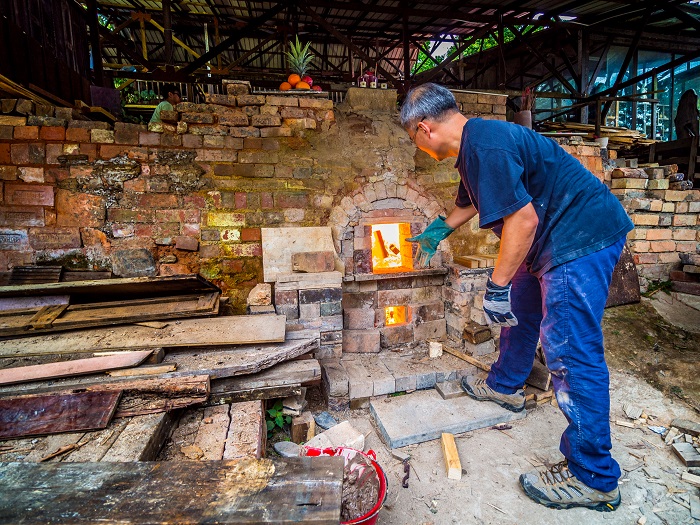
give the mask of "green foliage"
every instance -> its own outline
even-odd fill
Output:
[[[283,413],[283,405],[282,400],[278,400],[273,406],[273,407],[267,410],[266,423],[268,437],[275,427],[282,429],[287,425],[291,423],[291,416],[285,415]]]
[[[462,57],[468,57],[498,46],[498,42],[493,34],[489,34],[488,36],[475,41],[466,48],[462,53]],[[412,71],[412,75],[432,69],[435,65],[433,61],[428,57],[426,51],[430,50],[431,42],[426,42],[419,51],[417,59]],[[515,39],[515,35],[509,28],[504,28],[503,35],[504,45]],[[435,60],[440,63],[448,57],[453,54],[457,46],[453,45],[445,55],[434,56]],[[532,26],[519,26],[518,29],[521,33],[529,31]],[[542,27],[537,27],[530,34],[545,29]]]
[[[659,291],[663,291],[669,294],[672,288],[672,284],[670,280],[666,281],[660,281],[652,282],[648,285],[647,292],[643,293],[643,296],[648,298],[652,296]]]
[[[300,41],[297,35],[295,42],[290,42],[290,51],[286,52],[289,62],[290,69],[301,77],[303,77],[306,73],[310,64],[314,57],[314,55],[308,51],[311,42],[307,42],[304,46]]]

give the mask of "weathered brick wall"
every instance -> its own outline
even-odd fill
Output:
[[[260,226],[324,226],[330,224],[333,211],[342,207],[343,199],[372,193],[377,197],[387,181],[412,188],[432,204],[448,211],[452,208],[459,179],[452,158],[438,164],[416,149],[399,123],[394,103],[384,103],[385,110],[363,109],[344,104],[334,109],[330,100],[291,95],[286,97],[254,95],[233,91],[231,95],[215,96],[205,105],[183,104],[174,121],[149,132],[145,126],[117,123],[112,130],[104,123],[71,120],[71,111],[60,108],[45,116],[0,116],[0,272],[13,265],[51,262],[81,269],[112,270],[119,275],[145,275],[199,272],[224,288],[238,312],[243,310],[249,289],[262,280]],[[477,229],[475,221],[448,238],[448,252],[464,254],[496,253],[498,240],[490,232]],[[697,226],[681,226],[674,214],[697,215],[697,209],[666,211],[652,212],[651,206],[639,214],[659,215],[659,224],[645,230],[667,229],[666,220],[675,249],[687,247],[679,237],[697,233]],[[597,149],[584,144],[568,147],[604,180]],[[482,117],[504,119],[505,97],[493,95],[490,113]],[[460,104],[487,104],[478,100]],[[639,256],[644,245],[634,246]]]

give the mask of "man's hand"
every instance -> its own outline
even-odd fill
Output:
[[[483,302],[483,308],[488,324],[494,324],[504,326],[517,326],[518,321],[511,309],[510,297],[511,285],[510,283],[505,286],[500,286],[496,284],[489,278],[487,282],[486,293]]]
[[[430,261],[435,253],[440,242],[451,234],[455,229],[447,225],[443,216],[438,216],[425,230],[424,232],[414,237],[405,239],[410,242],[418,243],[418,250],[416,254],[415,263],[418,268],[425,268],[429,266]]]

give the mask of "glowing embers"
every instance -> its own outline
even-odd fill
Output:
[[[407,311],[407,306],[391,306],[385,308],[385,326],[392,326],[404,324],[406,323]]]
[[[392,224],[380,224],[372,225],[371,248],[372,246],[372,273],[395,273],[409,271],[413,271],[412,250],[412,243],[405,241],[406,238],[411,237],[410,227],[410,223],[396,223]]]

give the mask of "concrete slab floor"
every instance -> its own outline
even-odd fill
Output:
[[[563,459],[558,449],[560,435],[567,423],[558,409],[548,404],[540,406],[529,412],[526,418],[508,423],[513,428],[503,431],[487,428],[455,436],[463,471],[463,478],[459,481],[447,480],[439,439],[398,449],[411,454],[411,471],[408,489],[402,489],[403,465],[391,455],[372,427],[367,410],[352,411],[350,421],[355,427],[366,435],[366,449],[374,449],[389,481],[389,493],[377,523],[383,525],[505,524],[509,523],[550,525],[579,524],[635,524],[642,515],[647,517],[647,525],[694,523],[687,508],[672,499],[687,503],[690,495],[697,495],[697,489],[680,480],[681,473],[686,470],[661,437],[643,426],[635,429],[614,425],[615,420],[628,420],[622,410],[622,404],[635,400],[650,414],[658,416],[658,422],[667,424],[673,417],[685,417],[697,420],[697,415],[680,402],[672,400],[632,375],[621,371],[611,371],[613,454],[624,470],[621,480],[622,504],[614,513],[600,513],[586,509],[552,510],[535,503],[524,494],[518,483],[518,475],[546,462],[553,464]]]

